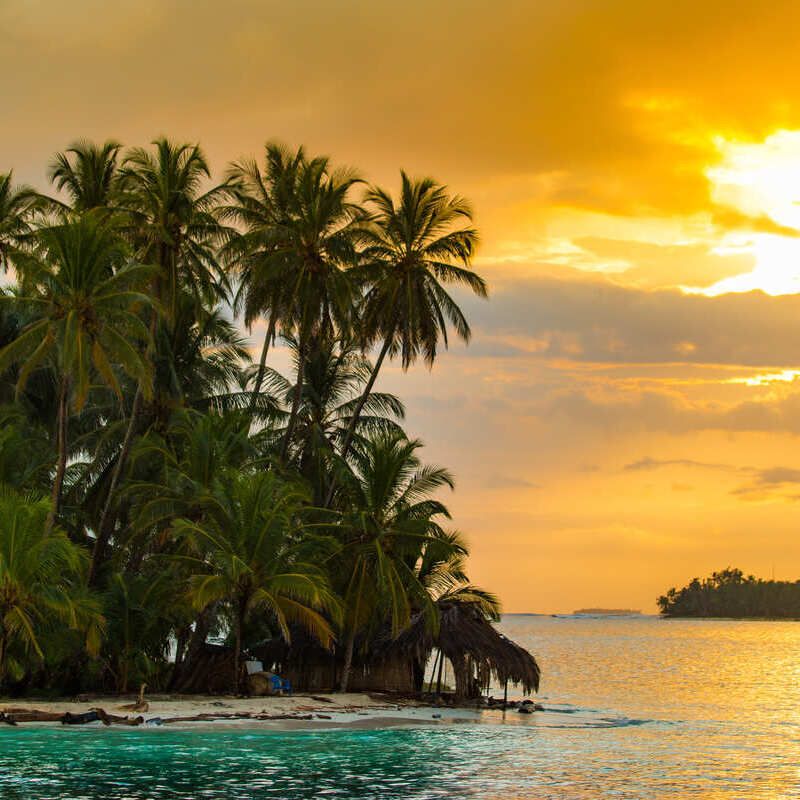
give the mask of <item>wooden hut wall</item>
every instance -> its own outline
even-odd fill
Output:
[[[355,692],[384,691],[409,693],[415,691],[413,666],[409,660],[400,657],[376,663],[364,664],[355,663],[352,668],[349,684],[349,690]],[[326,657],[324,662],[308,660],[301,662],[290,659],[283,663],[276,663],[271,667],[283,677],[289,680],[294,690],[301,692],[324,692],[338,688],[341,680],[342,663]]]

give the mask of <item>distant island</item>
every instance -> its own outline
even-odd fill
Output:
[[[728,567],[703,580],[695,578],[687,585],[680,589],[672,588],[656,600],[663,617],[718,617],[741,618],[800,618],[800,581],[780,581],[759,579],[751,575],[745,577],[741,570]]]
[[[593,615],[616,616],[634,615],[641,614],[641,610],[637,609],[624,609],[602,608],[587,608],[574,611],[572,615]]]

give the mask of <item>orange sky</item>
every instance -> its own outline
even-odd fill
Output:
[[[584,605],[625,605],[651,610],[661,590],[729,564],[763,575],[800,579],[800,539],[795,532],[800,494],[800,382],[800,226],[800,5],[786,2],[528,0],[379,3],[250,0],[36,1],[0,4],[1,170],[14,167],[18,179],[42,186],[49,156],[79,136],[143,144],[159,134],[202,142],[217,169],[275,137],[357,166],[370,179],[394,186],[398,168],[434,176],[474,200],[483,241],[477,264],[493,289],[489,304],[464,299],[475,328],[474,343],[443,356],[433,372],[388,370],[383,384],[407,399],[410,430],[427,441],[429,459],[452,466],[460,481],[450,506],[473,547],[472,577],[501,594],[508,611],[568,611]]]

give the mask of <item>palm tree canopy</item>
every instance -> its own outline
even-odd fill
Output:
[[[88,395],[93,367],[122,401],[122,392],[113,363],[147,387],[150,379],[150,367],[135,346],[136,341],[145,342],[150,334],[137,312],[144,307],[153,307],[153,300],[141,290],[153,270],[131,262],[128,248],[111,221],[89,212],[82,217],[37,231],[36,249],[19,259],[19,268],[28,294],[24,296],[7,295],[0,297],[3,302],[24,303],[36,307],[39,312],[15,340],[0,351],[0,373],[14,362],[22,362],[17,389],[23,388],[30,374],[49,357],[57,363],[59,374],[72,377],[75,385],[73,403],[76,410],[82,409]]]
[[[14,186],[13,181],[13,172],[0,173],[0,262],[6,272],[21,247],[26,236],[31,230],[31,223],[34,215],[41,205],[41,201],[36,191],[26,186]]]
[[[214,214],[227,188],[222,185],[205,188],[211,177],[209,166],[199,145],[178,144],[161,137],[153,142],[153,150],[134,148],[127,153],[120,168],[120,203],[133,217],[133,235],[141,252],[140,260],[159,266],[160,272],[156,285],[156,295],[168,310],[171,319],[175,316],[180,295],[187,291],[199,304],[213,304],[227,296],[228,288],[227,278],[217,258],[216,245],[227,233]]]
[[[329,619],[338,617],[339,608],[326,576],[319,564],[329,545],[317,536],[306,531],[299,519],[305,494],[299,489],[280,480],[273,472],[244,473],[238,472],[229,475],[213,509],[199,523],[180,518],[174,525],[175,532],[186,540],[195,556],[186,556],[185,563],[196,568],[192,584],[192,593],[196,607],[203,608],[213,601],[231,601],[245,617],[257,612],[270,616],[288,640],[290,624],[297,623],[308,629],[327,647],[331,645],[332,635]]]
[[[401,193],[397,202],[384,190],[374,187],[366,194],[366,202],[372,212],[369,224],[363,226],[360,276],[365,285],[363,330],[366,342],[377,338],[391,340],[390,353],[400,352],[405,369],[421,354],[429,367],[435,359],[440,338],[447,347],[448,321],[464,341],[469,341],[471,331],[466,318],[443,284],[462,285],[481,297],[487,297],[487,287],[482,278],[467,268],[478,240],[477,230],[469,226],[473,211],[462,197],[448,195],[447,188],[428,178],[413,180],[403,171]]]
[[[63,152],[56,153],[49,167],[48,176],[58,191],[64,192],[68,196],[73,210],[79,212],[110,206],[113,200],[119,153],[122,146],[118,141],[109,140],[99,145],[84,139],[73,144]]]
[[[26,651],[31,650],[41,659],[44,654],[39,632],[50,618],[67,623],[71,628],[85,630],[91,651],[96,652],[104,623],[98,605],[82,591],[81,575],[87,555],[58,529],[47,530],[46,519],[50,508],[48,502],[7,488],[0,488],[0,682],[5,673],[20,674],[19,659],[9,655],[16,641]]]

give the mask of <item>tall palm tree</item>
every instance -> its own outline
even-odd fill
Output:
[[[56,153],[49,167],[48,176],[59,192],[64,191],[69,198],[72,210],[79,212],[112,206],[114,200],[113,196],[117,174],[118,159],[122,144],[113,140],[108,140],[101,145],[85,140],[81,140],[74,143],[63,152]]]
[[[294,430],[301,399],[305,365],[312,336],[332,336],[346,334],[352,324],[353,285],[345,269],[355,263],[357,230],[364,215],[362,208],[349,200],[350,191],[359,180],[350,170],[331,170],[328,158],[316,158],[301,164],[297,172],[290,218],[276,227],[275,236],[282,243],[278,252],[291,266],[286,315],[281,327],[285,333],[294,332],[298,341],[298,372],[293,401],[280,458],[285,461]]]
[[[205,191],[202,184],[210,178],[210,168],[199,145],[177,144],[161,137],[153,142],[154,151],[136,147],[126,155],[119,171],[119,204],[131,217],[130,237],[135,243],[139,260],[157,267],[151,288],[152,294],[166,311],[168,332],[174,348],[182,298],[186,295],[192,297],[198,310],[214,305],[227,296],[227,280],[217,260],[216,244],[225,234],[214,213],[225,189],[219,185]],[[117,487],[126,466],[142,406],[144,387],[139,386],[135,395],[125,435],[112,474],[99,527],[89,580],[94,580],[113,522],[112,507]],[[156,341],[158,316],[153,312],[150,323],[150,342]],[[148,346],[147,357],[152,355]]]
[[[14,186],[13,181],[13,172],[0,173],[0,263],[6,272],[26,237],[30,232],[32,219],[35,213],[41,206],[41,202],[37,193],[32,188],[25,186]]]
[[[374,187],[367,193],[366,202],[372,212],[369,224],[364,225],[361,233],[363,245],[361,275],[365,288],[362,316],[362,334],[366,343],[382,341],[373,371],[355,408],[342,448],[343,458],[348,454],[359,415],[372,390],[386,355],[400,353],[403,370],[408,368],[421,354],[429,367],[434,363],[440,339],[447,346],[447,322],[451,324],[460,338],[468,342],[472,333],[466,318],[443,284],[464,285],[480,297],[487,297],[487,288],[483,279],[468,268],[477,240],[477,231],[468,225],[472,219],[471,207],[462,197],[449,195],[445,187],[428,178],[413,181],[403,170],[401,191],[398,204],[386,191]]]
[[[148,341],[148,330],[136,312],[141,308],[154,306],[152,299],[141,291],[151,272],[149,268],[131,263],[129,250],[115,226],[91,212],[77,219],[37,231],[35,252],[28,253],[18,264],[24,278],[23,284],[32,291],[26,296],[0,296],[1,301],[23,303],[39,308],[40,312],[22,331],[19,337],[0,351],[0,374],[14,362],[21,363],[16,391],[21,391],[33,371],[49,358],[55,365],[59,380],[57,423],[58,456],[55,478],[53,482],[51,524],[60,510],[68,451],[68,429],[69,407],[79,412],[86,403],[94,373],[115,392],[122,405],[123,396],[114,364],[138,381],[147,393],[150,388],[150,365],[137,348],[135,343]]]
[[[347,691],[357,635],[366,631],[371,621],[380,625],[388,618],[394,636],[409,622],[412,606],[422,607],[432,615],[432,599],[415,568],[420,556],[431,543],[441,541],[443,532],[437,518],[450,516],[446,507],[431,495],[442,487],[454,487],[452,475],[445,469],[422,465],[415,452],[422,446],[420,440],[407,440],[403,434],[380,433],[367,439],[353,451],[354,471],[352,478],[344,488],[349,500],[349,508],[343,515],[341,527],[345,540],[339,557],[343,563],[334,569],[347,578],[344,589],[346,648],[340,691]]]
[[[40,630],[51,620],[85,632],[88,649],[94,654],[98,652],[103,621],[98,604],[82,591],[81,572],[86,555],[58,529],[48,529],[46,522],[50,509],[48,501],[25,495],[0,486],[0,687],[8,676],[21,678],[24,670],[20,656],[32,650],[40,659],[45,656]]]
[[[305,531],[298,519],[304,499],[302,492],[279,479],[274,472],[242,473],[237,471],[229,475],[217,499],[219,506],[198,523],[182,518],[175,523],[174,531],[185,538],[196,555],[185,556],[181,561],[196,568],[191,590],[195,606],[200,611],[214,601],[226,603],[230,614],[230,628],[234,637],[234,687],[238,690],[240,684],[244,626],[251,615],[257,612],[272,618],[288,641],[290,624],[299,623],[317,636],[324,646],[331,646],[332,632],[327,616],[336,619],[338,605],[325,575],[318,565],[325,548],[318,538]]]
[[[181,295],[188,292],[200,305],[213,306],[227,295],[227,280],[217,258],[216,244],[229,233],[218,221],[215,212],[227,189],[223,184],[204,189],[204,184],[212,179],[209,166],[199,145],[178,144],[162,138],[154,141],[152,151],[145,148],[134,148],[126,154],[120,169],[120,205],[132,214],[134,223],[133,235],[139,249],[140,261],[158,266],[153,288],[155,296],[167,310],[169,320],[175,320]]]
[[[296,201],[295,192],[300,170],[308,164],[303,147],[293,152],[275,141],[265,144],[264,170],[253,160],[246,159],[232,164],[229,173],[232,184],[233,201],[222,213],[242,229],[242,235],[231,239],[223,250],[226,260],[238,273],[239,285],[234,301],[234,313],[244,310],[244,321],[248,328],[262,315],[269,320],[253,385],[249,412],[254,413],[264,377],[268,352],[280,323],[286,320],[289,311],[295,254],[288,246],[289,240],[286,234],[291,225]]]

